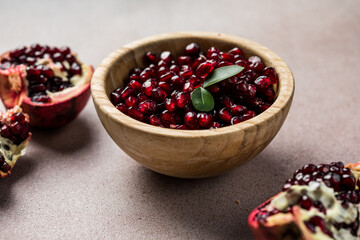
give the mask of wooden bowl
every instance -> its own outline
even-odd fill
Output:
[[[139,163],[152,170],[170,176],[185,178],[203,178],[218,175],[247,162],[262,151],[276,135],[283,123],[289,111],[294,92],[294,79],[288,66],[276,54],[260,44],[241,38],[224,34],[197,32],[183,32],[157,35],[133,42],[118,49],[105,58],[95,71],[91,83],[91,92],[97,113],[103,125],[110,136],[122,150]],[[255,117],[239,124],[212,130],[178,130],[158,127],[135,120],[117,110],[109,100],[110,92],[123,85],[128,78],[130,71],[135,67],[145,67],[144,54],[148,51],[159,53],[165,50],[169,50],[176,55],[182,54],[186,45],[192,42],[197,42],[203,50],[213,46],[226,51],[236,46],[241,48],[247,57],[251,55],[258,55],[266,65],[275,68],[279,78],[279,82],[276,87],[277,98],[269,109]]]

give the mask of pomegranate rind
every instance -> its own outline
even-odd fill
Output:
[[[302,220],[299,206],[294,206],[291,213],[281,213],[270,216],[267,222],[262,221],[258,221],[254,218],[259,212],[259,211],[264,205],[266,203],[270,201],[274,198],[280,194],[280,193],[275,196],[271,198],[251,212],[248,218],[248,224],[256,240],[282,240],[287,239],[310,240],[314,240],[311,233],[307,228]]]
[[[0,136],[0,154],[4,155],[5,161],[6,163],[10,165],[10,169],[8,172],[4,172],[0,170],[0,178],[3,178],[9,175],[10,175],[11,171],[17,162],[18,158],[26,153],[26,148],[30,140],[32,134],[29,132],[27,139],[22,142],[18,145],[15,144],[10,140],[6,138]],[[22,112],[22,109],[18,106],[13,107],[15,108],[10,109],[5,113],[0,113],[0,121],[3,123],[7,123],[10,121],[10,117],[15,113],[20,112]],[[29,117],[26,113],[25,115],[24,113],[26,121],[29,122]],[[9,146],[9,150],[3,149],[5,145]]]
[[[82,110],[86,105],[90,97],[90,83],[94,69],[91,65],[81,64],[82,72],[81,80],[79,84],[56,93],[51,94],[51,102],[47,103],[40,103],[32,102],[30,98],[27,95],[25,77],[26,76],[25,65],[21,65],[13,66],[5,70],[0,70],[0,96],[4,104],[7,109],[11,108],[17,105],[21,106],[24,112],[28,114],[30,118],[30,125],[34,127],[43,128],[54,128],[63,126],[73,120]],[[2,54],[0,59],[8,56],[9,52]]]
[[[25,66],[23,65],[19,65],[15,67],[11,67],[5,70],[0,70],[0,95],[4,105],[8,108],[11,108],[17,105],[20,105],[22,100],[21,99],[21,94],[24,90],[24,86],[22,77],[23,73],[25,70]]]
[[[266,201],[253,210],[249,215],[248,220],[248,224],[256,240],[273,240],[290,239],[313,240],[320,238],[315,238],[313,233],[311,233],[304,223],[301,216],[300,207],[296,205],[292,207],[292,213],[282,213],[274,215],[268,217],[267,221],[257,221],[255,218],[262,208],[283,192],[281,192]],[[359,179],[360,175],[360,162],[356,163],[348,163],[345,167],[350,169],[355,179]],[[291,230],[294,234],[298,234],[298,238],[293,237],[295,236],[290,236],[290,238],[284,238],[284,235],[291,232]],[[325,235],[320,232],[321,236],[321,239],[333,239]],[[280,216],[275,218],[274,216]],[[356,186],[357,190],[359,188]]]

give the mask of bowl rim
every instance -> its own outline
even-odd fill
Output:
[[[189,137],[203,137],[220,135],[237,132],[243,132],[260,124],[269,121],[283,110],[286,105],[291,103],[295,87],[294,79],[291,70],[281,58],[271,50],[260,44],[247,39],[232,35],[212,32],[175,32],[173,33],[165,33],[140,39],[127,44],[112,52],[99,64],[94,73],[91,82],[91,93],[94,104],[108,117],[119,124],[124,125],[135,130],[159,136],[188,138]],[[138,121],[119,111],[111,102],[106,93],[105,86],[105,81],[113,64],[121,57],[134,49],[153,43],[165,40],[170,40],[188,37],[198,37],[207,38],[218,41],[222,39],[229,41],[238,42],[242,45],[246,45],[253,52],[262,59],[266,59],[275,63],[272,67],[274,67],[278,75],[279,79],[278,93],[275,101],[268,109],[255,117],[243,122],[237,124],[215,129],[189,130],[183,130],[167,128],[163,128]]]

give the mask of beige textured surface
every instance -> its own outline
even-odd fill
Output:
[[[282,184],[295,169],[308,162],[359,161],[360,125],[359,74],[360,47],[360,4],[357,0],[287,1],[125,1],[89,1],[85,7],[85,2],[61,1],[26,2],[14,1],[1,1],[0,15],[1,25],[0,51],[3,52],[18,45],[36,42],[60,45],[67,44],[77,51],[83,61],[97,65],[108,53],[124,44],[143,37],[160,33],[189,30],[198,31],[217,31],[241,36],[263,44],[274,51],[288,63],[295,77],[296,89],[293,104],[285,124],[270,145],[257,157],[247,164],[223,176],[201,180],[180,180],[159,175],[143,168],[123,153],[106,133],[96,115],[92,102],[88,104],[83,113],[73,122],[60,130],[44,132],[35,131],[26,156],[20,159],[11,176],[0,181],[0,239],[253,239],[245,222],[250,210],[280,190]]]

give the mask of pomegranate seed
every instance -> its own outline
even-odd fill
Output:
[[[161,123],[159,118],[155,115],[151,115],[150,118],[150,124],[156,126],[161,126]]]
[[[1,132],[1,136],[6,137],[4,138],[9,138],[11,135],[10,127],[6,125],[3,125],[0,130]]]
[[[223,61],[227,61],[232,63],[233,61],[234,63],[234,59],[233,54],[227,53],[222,53],[221,55],[220,53],[220,57]]]
[[[214,129],[222,127],[220,126],[222,125],[218,122],[213,122],[212,127],[211,125],[211,129]]]
[[[168,110],[164,110],[161,115],[161,123],[165,126],[170,126],[170,124],[176,124],[175,118],[174,117]]]
[[[178,64],[181,66],[186,65],[190,65],[192,61],[190,56],[182,56],[178,57]]]
[[[183,86],[184,82],[184,79],[181,77],[176,75],[172,77],[170,81],[171,83],[177,86]]]
[[[189,100],[189,95],[187,93],[183,92],[180,93],[176,95],[176,99],[175,104],[176,102],[176,107],[181,108],[183,108],[188,104]]]
[[[142,121],[143,119],[143,113],[142,113],[138,110],[134,108],[129,108],[127,114],[131,117],[139,121]]]
[[[186,69],[188,70],[184,70],[180,71],[180,75],[183,79],[187,80],[188,79],[193,75],[193,71],[190,69]]]
[[[308,197],[306,196],[302,196],[301,200],[300,201],[300,206],[304,209],[305,209],[309,210],[312,206],[312,200]]]
[[[27,75],[30,76],[40,76],[41,72],[39,69],[35,69],[32,67],[27,67],[26,70]]]
[[[136,105],[137,101],[135,97],[131,96],[129,96],[125,101],[126,106],[128,107],[132,107]]]
[[[170,112],[174,112],[176,109],[176,105],[174,101],[170,98],[168,98],[167,100],[166,98],[165,104],[165,108]]]
[[[10,51],[9,56],[12,58],[17,58],[21,55],[26,51],[26,47],[24,46],[25,47],[20,47],[14,50]]]
[[[5,163],[5,159],[3,155],[0,154],[0,165],[3,165]]]
[[[250,110],[246,112],[245,112],[243,116],[242,117],[242,121],[245,121],[250,119],[256,116],[256,113],[254,111]]]
[[[159,68],[162,67],[168,68],[169,67],[171,63],[163,60],[160,60],[157,65]]]
[[[163,51],[160,56],[160,59],[164,61],[169,63],[170,62],[174,59],[173,54],[172,56],[171,52],[167,51]]]
[[[45,103],[51,102],[51,98],[49,96],[45,95],[36,95],[32,97],[32,101],[36,102],[40,102]]]
[[[304,174],[308,174],[313,172],[318,168],[313,164],[307,164],[303,166],[302,171]]]
[[[241,117],[235,116],[236,117],[232,117],[231,121],[231,125],[232,125],[242,122],[242,121]]]
[[[332,172],[330,172],[324,176],[323,179],[324,183],[329,187],[335,188],[334,189],[335,191],[339,191],[340,190],[340,186],[341,176],[339,174]]]
[[[242,105],[232,105],[231,108],[231,114],[235,116],[239,116],[240,115],[246,111],[247,111],[247,107],[246,107]]]
[[[210,57],[213,53],[219,53],[220,52],[219,49],[216,48],[216,47],[212,47],[209,49],[208,50],[206,54],[206,55],[209,59]]]
[[[230,50],[229,51],[228,53],[234,55],[232,56],[238,55],[242,56],[243,54],[242,50],[236,47]]]
[[[122,91],[120,95],[121,95],[121,99],[124,100],[126,100],[129,96],[133,94],[133,90],[128,86],[126,87],[122,90]]]
[[[194,56],[198,55],[200,51],[200,46],[196,43],[191,43],[185,47],[185,55]]]
[[[206,113],[198,113],[197,116],[199,125],[204,128],[210,128],[212,126],[213,120],[211,115]]]
[[[167,67],[162,66],[158,68],[157,75],[158,78],[167,73],[169,70]]]
[[[208,61],[205,62],[200,64],[196,71],[196,76],[201,78],[205,78],[208,74],[212,72],[214,68],[210,62]]]
[[[135,80],[131,80],[128,85],[129,85],[130,88],[136,93],[140,92],[142,89],[142,84]]]
[[[269,78],[265,76],[261,76],[257,78],[254,82],[255,85],[258,89],[263,90],[267,88],[271,83],[271,82],[270,78]]]
[[[152,100],[148,99],[150,100],[146,100],[140,103],[139,104],[138,108],[140,112],[148,114],[155,113],[156,111],[156,107],[157,109],[156,103]]]
[[[272,87],[271,84],[269,87],[264,90],[264,99],[267,101],[272,102],[275,98],[275,92]]]
[[[170,82],[170,79],[175,75],[174,73],[170,71],[171,72],[168,72],[160,76],[160,81],[166,82]]]
[[[184,117],[184,123],[189,127],[193,129],[193,128],[197,128],[198,124],[198,122],[197,117],[195,112],[187,112]]]
[[[25,117],[23,113],[19,112],[14,114],[11,116],[11,123],[17,122],[21,122],[19,123],[23,124],[25,123]]]
[[[128,109],[126,105],[123,103],[118,103],[120,104],[116,105],[116,108],[122,112],[122,113],[127,114]]]
[[[247,61],[243,59],[238,59],[240,60],[236,60],[235,63],[235,64],[244,68],[246,68],[248,64],[248,63]],[[240,76],[243,75],[243,71],[242,71],[236,76]]]
[[[47,89],[46,88],[44,84],[35,84],[37,85],[33,85],[29,87],[29,90],[32,92],[43,92]]]
[[[55,53],[52,58],[54,62],[60,62],[64,60],[64,58],[62,54],[60,53]]]
[[[26,62],[28,65],[32,65],[36,63],[36,59],[32,57],[28,57],[26,58]]]
[[[233,65],[233,63],[226,61],[221,61],[220,63],[219,61],[218,67],[221,67]]]
[[[82,74],[82,70],[80,65],[78,63],[74,62],[71,66],[70,71],[73,75],[80,75]]]
[[[221,101],[224,106],[229,109],[231,109],[233,105],[233,103],[229,97],[227,96],[225,96],[221,98]]]
[[[140,79],[143,83],[144,82],[153,76],[153,71],[149,68],[145,68],[140,74]]]
[[[193,69],[197,69],[200,64],[206,61],[207,60],[203,57],[200,57],[196,58],[193,62],[191,66]]]
[[[170,93],[172,89],[170,85],[165,82],[159,82],[158,86],[163,89],[166,93]]]
[[[194,89],[195,88],[191,85],[192,84],[188,82],[186,83],[185,83],[183,88],[183,92],[187,93],[191,93]]]
[[[262,74],[265,76],[269,77],[271,81],[271,84],[277,84],[278,82],[278,77],[276,72],[274,68],[270,67],[267,67],[263,69]]]
[[[71,51],[69,47],[60,47],[59,50],[60,53],[65,56],[65,55],[70,54]]]
[[[5,162],[1,167],[0,165],[0,170],[5,173],[9,172],[11,170],[11,166],[7,163]]]
[[[345,190],[350,190],[355,189],[355,178],[351,175],[347,174],[343,174],[341,178],[341,188]]]
[[[208,90],[213,94],[216,94],[220,92],[220,89],[218,85],[214,85],[210,86]]]
[[[223,108],[222,108],[219,113],[219,118],[225,122],[227,123],[231,123],[232,116],[228,110],[229,109]]]
[[[256,86],[252,84],[250,84],[249,83],[248,88],[247,96],[252,97],[254,97],[256,93]]]
[[[156,102],[160,102],[164,101],[167,96],[167,94],[162,88],[158,87],[156,88],[154,88],[151,92],[151,96]]]
[[[153,53],[149,52],[147,52],[146,55],[147,60],[151,62],[152,63],[157,64],[159,61],[159,59],[157,55]]]
[[[67,54],[65,57],[65,59],[70,65],[75,62],[76,62],[76,60],[75,56],[71,54]]]
[[[53,70],[46,66],[44,66],[41,70],[41,74],[48,78],[52,78],[54,77],[54,73]]]
[[[249,65],[247,66],[251,69],[255,69],[254,70],[259,72],[263,70],[264,66],[265,67],[261,60],[258,56],[252,56],[248,58]]]
[[[222,59],[221,58],[219,53],[213,53],[209,56],[209,60],[213,60],[217,62],[218,62]]]

